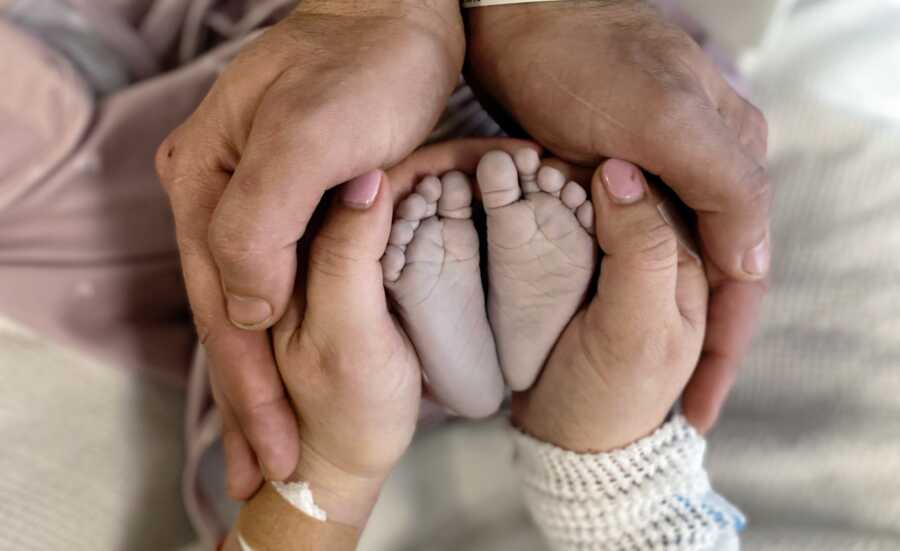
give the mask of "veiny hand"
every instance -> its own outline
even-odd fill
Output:
[[[702,431],[713,426],[751,339],[765,291],[770,259],[768,227],[772,194],[766,171],[767,124],[761,112],[733,91],[717,69],[685,32],[667,23],[646,2],[635,0],[573,0],[561,2],[499,6],[467,10],[471,79],[504,108],[526,132],[557,155],[569,161],[595,164],[607,156],[628,160],[661,177],[698,216],[699,231],[711,283],[709,328],[700,363],[684,397],[685,415]]]
[[[384,173],[374,170],[341,187],[307,254],[301,256],[301,266],[308,266],[285,316],[273,329],[273,343],[277,363],[299,418],[301,448],[299,465],[295,477],[311,485],[317,504],[327,512],[330,520],[362,528],[385,479],[410,443],[417,421],[422,385],[418,356],[408,339],[388,310],[380,261],[388,242],[393,212],[392,193]]]
[[[635,165],[611,159],[595,173],[592,185],[598,242],[604,252],[596,294],[565,329],[536,384],[528,391],[513,395],[512,421],[524,431],[541,440],[572,451],[598,453],[621,448],[651,433],[662,424],[692,373],[701,351],[707,315],[707,283],[702,264],[679,246],[675,233],[657,209],[660,198],[654,194]]]
[[[172,203],[186,284],[200,337],[209,354],[214,392],[223,418],[229,491],[234,498],[246,498],[260,485],[261,469],[269,479],[283,479],[295,469],[299,450],[296,423],[271,353],[267,329],[282,317],[294,285],[297,243],[324,191],[370,170],[395,164],[423,141],[438,118],[458,78],[465,46],[457,0],[304,0],[292,14],[248,46],[225,71],[193,116],[164,141],[157,155],[157,170]]]

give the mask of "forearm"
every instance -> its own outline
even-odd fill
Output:
[[[576,454],[539,441],[518,431],[514,435],[517,452],[517,463],[527,504],[536,522],[553,548],[559,550],[629,548],[634,541],[647,542],[641,549],[663,549],[677,541],[678,548],[696,551],[728,551],[739,547],[737,532],[743,527],[744,519],[740,513],[712,490],[703,463],[706,441],[679,416],[666,424],[653,434],[623,449],[608,453]]]

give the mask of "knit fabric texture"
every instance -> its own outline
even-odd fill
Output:
[[[560,550],[607,550],[611,551],[640,550],[716,550],[737,548],[737,532],[743,525],[743,518],[737,510],[713,492],[703,465],[706,442],[681,416],[676,416],[651,435],[624,448],[610,453],[586,454],[571,452],[537,440],[519,431],[514,432],[517,468],[523,483],[524,497],[534,519],[553,548]]]

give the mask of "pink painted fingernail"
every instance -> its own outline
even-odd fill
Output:
[[[633,164],[617,159],[610,159],[603,165],[602,174],[603,181],[611,200],[615,203],[625,205],[634,203],[642,199],[644,195],[644,179],[639,169]]]
[[[227,308],[229,317],[234,325],[247,330],[254,330],[259,329],[266,325],[271,319],[273,312],[271,305],[265,300],[253,297],[248,297],[227,293]]]
[[[345,205],[351,208],[363,210],[367,209],[374,203],[379,191],[383,177],[383,172],[380,170],[373,170],[362,175],[344,184],[341,197]]]
[[[750,276],[756,278],[762,277],[769,271],[770,261],[770,251],[768,236],[757,245],[745,252],[742,262],[742,269]]]

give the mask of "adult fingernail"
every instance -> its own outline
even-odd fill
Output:
[[[603,164],[602,178],[607,191],[611,199],[615,203],[625,205],[634,203],[642,199],[644,195],[644,179],[639,169],[630,163],[616,159],[612,159]]]
[[[742,263],[743,270],[749,275],[753,277],[759,277],[763,276],[768,272],[770,264],[770,251],[768,236],[758,244],[749,250],[745,252]]]
[[[373,170],[358,177],[344,184],[341,197],[345,205],[351,208],[358,209],[368,209],[374,202],[378,194],[381,184],[383,173],[381,170]]]
[[[227,308],[229,317],[233,324],[243,329],[252,330],[258,329],[264,326],[270,321],[273,314],[273,310],[270,304],[265,300],[253,297],[246,297],[229,293],[227,295]]]

